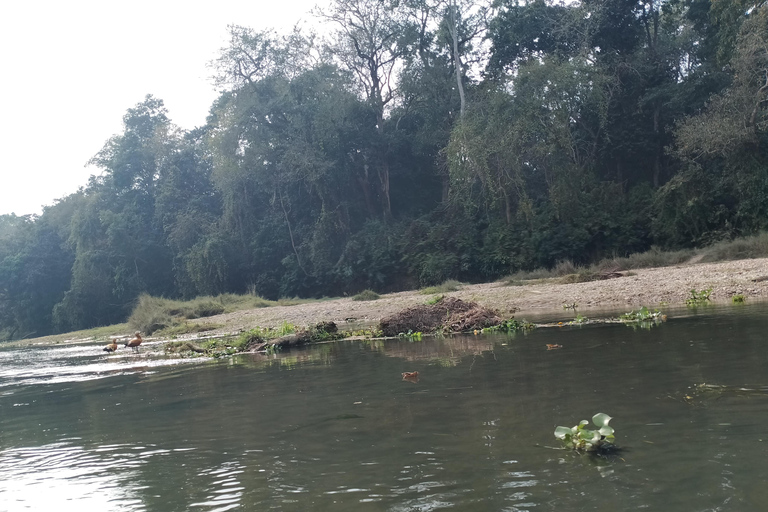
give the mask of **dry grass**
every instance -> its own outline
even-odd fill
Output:
[[[427,287],[420,290],[420,294],[428,295],[444,293],[457,291],[461,289],[464,285],[460,282],[456,280],[445,280],[441,285]]]
[[[205,296],[186,301],[167,299],[143,294],[138,299],[137,304],[127,322],[131,328],[149,334],[160,330],[164,333],[196,332],[195,328],[202,325],[188,323],[187,320],[208,317],[224,313],[282,305],[294,305],[309,301],[296,299],[282,299],[278,301],[270,301],[255,295],[222,294],[214,297],[210,296]],[[196,331],[207,329],[203,326]]]

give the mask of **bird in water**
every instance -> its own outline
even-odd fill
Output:
[[[143,340],[139,331],[135,331],[135,337],[132,339],[126,342],[124,346],[127,347],[131,347],[134,352],[138,352],[138,348],[140,344],[141,344]]]
[[[418,382],[419,378],[419,374],[417,370],[412,372],[403,372],[402,375],[404,381],[408,381],[414,383]]]
[[[112,353],[116,351],[118,347],[116,338],[112,338],[110,343],[103,347],[103,351],[107,352],[108,353]]]

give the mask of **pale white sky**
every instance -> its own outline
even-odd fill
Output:
[[[326,4],[326,0],[222,0],[197,2],[188,0],[40,0],[35,2],[14,0],[4,3],[0,20],[0,96],[2,103],[0,123],[0,214],[13,213],[19,215],[41,212],[43,206],[76,191],[97,169],[85,167],[85,163],[98,152],[108,138],[122,130],[122,115],[149,93],[163,100],[174,123],[187,129],[202,125],[216,94],[209,80],[211,72],[207,65],[227,42],[227,24],[236,24],[260,29],[272,27],[283,33],[299,21],[315,23],[310,11],[315,4]]]

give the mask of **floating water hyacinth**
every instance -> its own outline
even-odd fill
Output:
[[[592,422],[598,428],[593,430],[585,428],[590,423],[586,420],[583,420],[577,425],[571,428],[562,426],[558,426],[555,430],[554,434],[563,444],[565,448],[583,452],[593,452],[604,451],[613,447],[614,435],[614,429],[608,425],[612,418],[604,413],[597,413],[592,418]]]

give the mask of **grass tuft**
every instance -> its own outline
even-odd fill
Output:
[[[282,299],[278,301],[270,301],[258,296],[249,294],[241,295],[228,293],[215,296],[203,296],[187,301],[167,299],[143,294],[138,298],[137,303],[127,322],[132,330],[138,330],[148,335],[160,330],[165,334],[178,334],[184,332],[198,332],[206,330],[208,324],[188,323],[187,320],[209,317],[220,314],[246,309],[262,308],[278,305],[294,305],[310,301],[295,299]],[[198,331],[194,330],[197,325]]]
[[[706,262],[727,261],[732,260],[768,257],[768,233],[764,232],[756,235],[737,239],[732,241],[720,242],[704,249],[701,261]]]
[[[435,286],[426,287],[420,290],[420,293],[426,295],[438,294],[456,291],[460,290],[464,284],[456,280],[445,280],[442,284]]]
[[[357,301],[371,301],[376,300],[380,298],[379,294],[369,289],[366,289],[352,297],[352,300]]]

